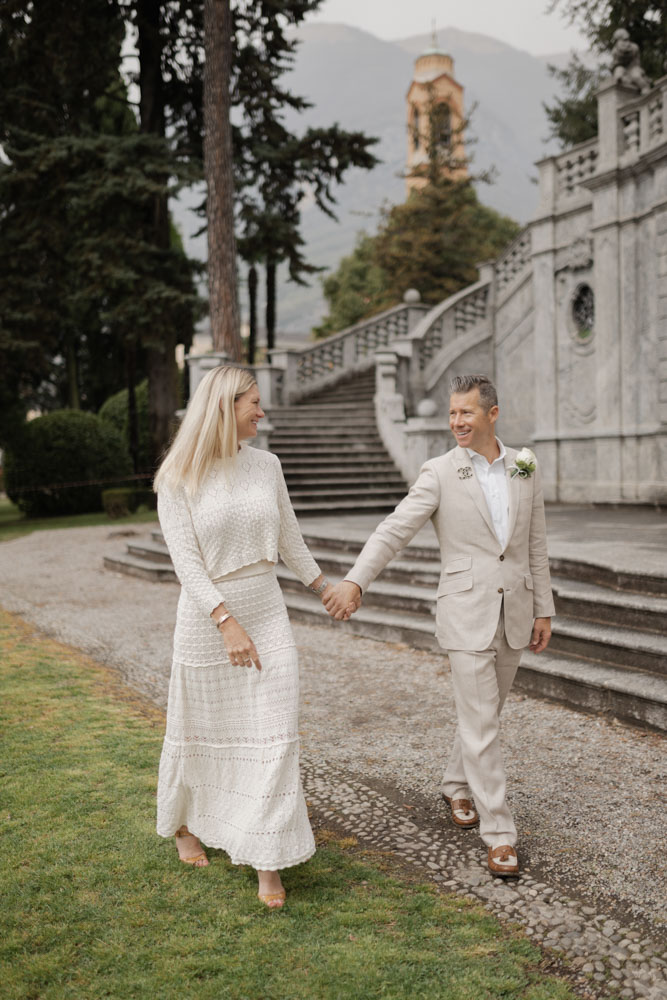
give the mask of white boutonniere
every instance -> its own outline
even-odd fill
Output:
[[[535,471],[537,464],[536,456],[531,449],[524,447],[519,452],[516,457],[514,466],[510,467],[511,479],[518,475],[521,478],[529,478]]]

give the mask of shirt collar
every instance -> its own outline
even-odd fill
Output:
[[[465,448],[473,462],[476,458],[483,460],[485,464],[492,465],[496,462],[504,460],[506,453],[505,447],[501,440],[496,437],[496,442],[499,448],[500,453],[497,459],[493,462],[489,464],[484,456],[470,448]]]

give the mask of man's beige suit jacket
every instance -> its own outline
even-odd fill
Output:
[[[489,648],[497,627],[501,606],[504,601],[505,635],[511,648],[522,648],[530,642],[534,618],[554,615],[548,560],[544,508],[539,468],[528,478],[510,477],[510,470],[518,451],[506,448],[505,463],[509,494],[508,541],[504,551],[496,536],[484,494],[477,479],[468,452],[458,446],[446,454],[426,462],[408,495],[374,531],[346,579],[358,584],[363,592],[400,549],[406,545],[431,517],[441,550],[441,573],[437,595],[436,636],[444,649],[480,651]]]

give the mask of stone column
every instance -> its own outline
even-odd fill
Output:
[[[535,310],[533,376],[540,385],[535,397],[534,440],[541,467],[545,499],[552,501],[560,500],[559,487],[558,438],[559,434],[558,381],[558,364],[556,316],[555,269],[555,220],[557,189],[556,158],[550,158],[539,162],[540,199],[537,218],[531,223],[531,247],[533,291]]]

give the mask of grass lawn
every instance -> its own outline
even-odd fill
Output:
[[[370,998],[472,1000],[573,1000],[568,984],[544,972],[539,951],[518,931],[504,927],[480,907],[415,882],[387,857],[361,851],[352,841],[320,828],[316,858],[284,874],[289,899],[283,912],[269,911],[257,901],[255,872],[231,866],[222,852],[210,851],[211,867],[195,870],[178,862],[174,843],[159,839],[154,832],[155,785],[163,728],[162,714],[121,685],[114,674],[71,649],[39,637],[22,620],[0,611],[0,775],[2,779],[0,877],[0,996],[14,1000],[90,1000],[103,997],[148,1000],[302,1000],[366,1000]]]
[[[142,507],[136,513],[123,518],[114,520],[110,519],[104,511],[100,512],[59,517],[37,518],[28,518],[6,497],[0,497],[0,542],[10,540],[30,533],[37,530],[94,526],[101,525],[122,525],[157,521],[157,513]]]

